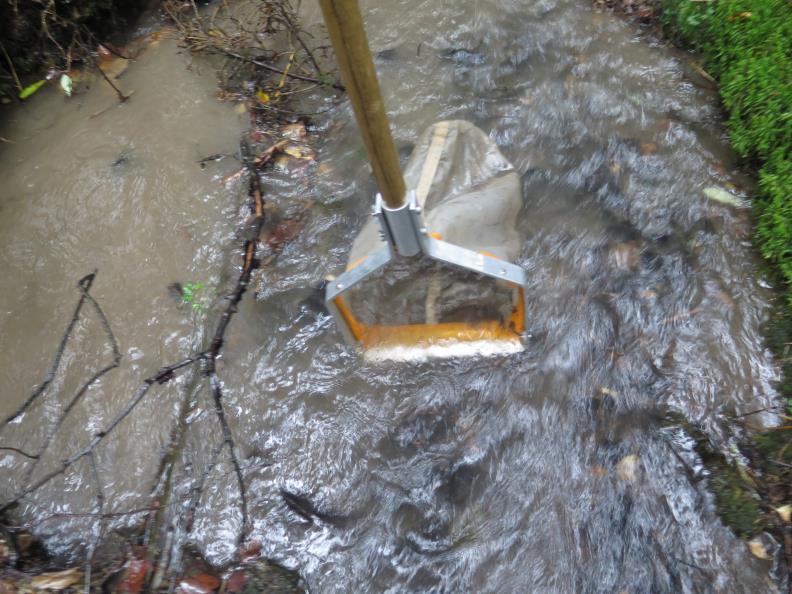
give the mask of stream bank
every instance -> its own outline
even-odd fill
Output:
[[[786,546],[788,564],[792,562],[792,533],[787,512],[792,506],[792,296],[792,116],[792,7],[787,3],[768,0],[741,2],[698,3],[679,0],[595,0],[594,6],[612,9],[641,24],[651,35],[693,51],[689,60],[695,77],[719,90],[732,145],[741,159],[740,167],[760,182],[751,197],[755,213],[754,242],[767,260],[767,274],[777,289],[777,303],[764,327],[767,345],[775,355],[781,372],[778,389],[786,404],[781,410],[786,426],[767,432],[751,430],[744,417],[736,419],[744,459],[713,451],[702,442],[703,454],[711,463],[716,476],[713,486],[721,516],[737,533],[748,539],[770,529]]]

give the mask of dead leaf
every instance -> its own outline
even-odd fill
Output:
[[[16,555],[10,542],[6,537],[0,536],[0,566],[2,566],[13,563],[15,560]]]
[[[155,31],[151,33],[147,36],[146,41],[151,47],[156,47],[160,44],[163,39],[168,38],[170,33],[171,33],[171,29],[167,28],[162,28],[162,29]]]
[[[711,186],[702,190],[705,196],[710,199],[720,203],[738,208],[746,206],[743,201],[726,190],[715,186]]]
[[[640,249],[635,241],[627,241],[619,244],[613,247],[610,252],[610,256],[616,267],[622,270],[629,271],[633,270],[638,267],[640,260]]]
[[[772,558],[768,553],[765,547],[758,537],[748,542],[748,546],[751,553],[756,557],[760,559],[767,560],[771,560]]]
[[[241,594],[244,590],[249,578],[245,571],[241,570],[237,570],[228,577],[226,584],[226,591],[230,594]]]
[[[735,301],[731,298],[728,294],[721,290],[716,290],[713,295],[714,298],[729,309],[733,309],[736,305]]]
[[[596,477],[602,478],[608,475],[608,471],[603,466],[599,465],[593,465],[590,470],[591,474]]]
[[[34,540],[32,536],[27,532],[22,532],[17,535],[16,539],[17,547],[18,552],[23,554],[27,552],[30,547],[34,544]]]
[[[652,142],[642,142],[640,146],[640,153],[643,157],[654,155],[657,151],[658,147],[656,143]]]
[[[0,594],[17,594],[18,590],[16,588],[13,583],[6,581],[0,581]]]
[[[101,62],[111,61],[114,57],[111,51],[103,45],[99,44],[97,48],[97,53],[99,57]]]
[[[34,577],[31,581],[31,585],[34,589],[41,590],[49,590],[58,591],[67,589],[79,583],[82,578],[82,571],[76,568],[66,570],[46,573]]]
[[[113,56],[109,59],[100,63],[99,67],[105,74],[108,78],[115,79],[119,78],[127,69],[129,65],[129,60]]]
[[[287,154],[295,158],[314,161],[315,159],[315,152],[308,147],[297,145],[288,145],[282,150]]]
[[[253,163],[255,167],[260,167],[269,161],[277,152],[283,152],[288,143],[286,140],[282,140],[269,147],[254,159]]]
[[[789,523],[792,519],[792,505],[788,504],[782,506],[774,509],[785,523]]]
[[[281,131],[281,135],[285,138],[296,141],[303,140],[307,134],[306,125],[301,121],[284,126]]]
[[[147,559],[137,558],[132,558],[127,563],[121,579],[116,589],[117,594],[140,594],[144,585],[149,565]]]
[[[670,316],[664,318],[661,322],[661,324],[665,324],[674,323],[691,317],[697,314],[701,311],[701,307],[696,307],[691,310]]]
[[[281,249],[288,243],[294,239],[306,224],[302,217],[296,217],[298,218],[286,219],[280,222],[267,236],[266,243],[272,250],[277,251]]]
[[[611,396],[613,398],[618,398],[619,394],[615,391],[606,387],[601,387],[599,392],[603,395]]]
[[[261,555],[262,546],[261,542],[256,540],[252,540],[244,544],[240,547],[239,554],[240,558],[243,562],[251,559],[256,558]]]
[[[617,475],[623,480],[629,482],[635,482],[639,468],[639,457],[634,454],[630,454],[621,459],[616,466]]]
[[[278,155],[274,161],[274,165],[276,169],[283,171],[287,171],[289,168],[289,164],[291,160],[288,156],[284,155]]]
[[[179,586],[183,594],[210,594],[219,588],[221,584],[220,580],[216,577],[206,573],[202,573],[195,576],[184,579],[181,581]]]

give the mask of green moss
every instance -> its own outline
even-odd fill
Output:
[[[755,494],[738,486],[739,478],[730,476],[729,472],[720,471],[713,479],[710,486],[714,495],[719,515],[724,523],[732,529],[734,533],[743,538],[751,538],[766,529],[766,524],[761,513]]]
[[[707,70],[719,79],[723,103],[729,114],[728,127],[733,147],[740,156],[757,164],[759,168],[759,193],[755,204],[758,215],[757,238],[762,253],[780,272],[787,285],[788,306],[792,312],[792,4],[787,0],[713,0],[706,2],[693,2],[689,0],[664,0],[662,21],[666,30],[675,40],[702,53]]]
[[[716,511],[722,522],[742,538],[750,538],[772,527],[772,523],[763,509],[762,498],[755,481],[751,479],[747,470],[728,460],[722,451],[715,449],[705,433],[678,413],[669,413],[665,420],[668,426],[681,428],[694,440],[696,450],[709,474],[708,489],[713,495]],[[742,452],[750,456],[756,451],[753,446]]]

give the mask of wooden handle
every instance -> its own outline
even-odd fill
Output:
[[[329,35],[335,51],[342,78],[353,106],[379,191],[388,207],[397,208],[403,205],[406,191],[395,146],[391,134],[357,0],[319,0]]]

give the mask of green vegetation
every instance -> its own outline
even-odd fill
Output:
[[[670,38],[702,54],[706,70],[719,80],[722,101],[729,114],[728,127],[734,149],[745,161],[758,169],[759,184],[753,207],[757,217],[756,242],[763,254],[772,265],[781,287],[786,286],[786,305],[780,305],[766,328],[768,346],[776,353],[783,375],[779,390],[787,400],[786,425],[763,433],[754,433],[743,445],[755,472],[748,481],[733,466],[717,462],[711,485],[721,517],[737,534],[746,538],[768,529],[783,541],[785,532],[776,510],[792,501],[792,432],[788,420],[792,414],[792,3],[788,0],[661,0],[663,26]]]
[[[792,4],[787,0],[664,0],[662,21],[672,38],[700,52],[704,57],[706,69],[719,80],[723,103],[729,113],[728,125],[733,147],[740,156],[756,164],[759,169],[759,194],[754,204],[758,216],[757,233],[759,247],[766,258],[776,266],[787,285],[788,306],[792,312]]]
[[[204,307],[199,301],[199,296],[205,286],[199,282],[188,282],[183,286],[181,298],[183,303],[187,304],[191,304],[192,309],[197,312],[203,311]]]

